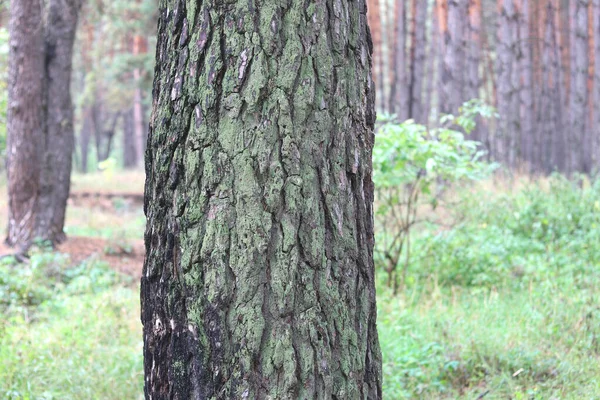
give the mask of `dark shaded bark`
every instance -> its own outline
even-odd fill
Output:
[[[74,143],[72,106],[70,94],[71,59],[79,6],[78,1],[65,1],[51,0],[45,4],[46,8],[42,9],[39,2],[15,2],[11,4],[9,87],[9,119],[7,128],[9,140],[8,174],[9,178],[9,217],[7,243],[24,251],[37,239],[55,244],[65,239],[63,231],[66,207],[70,186],[70,176]]]
[[[145,210],[148,222],[145,237],[147,251],[141,287],[146,399],[381,399],[381,360],[376,327],[373,249],[371,154],[375,118],[373,83],[370,76],[371,50],[364,0],[302,3],[267,0],[258,7],[250,0],[229,1],[161,0],[153,108],[146,161]]]
[[[79,0],[49,0],[46,4],[45,33],[46,107],[46,140],[44,166],[42,170],[37,231],[37,236],[55,244],[63,241],[66,237],[63,231],[64,227],[67,202],[70,190],[70,180],[74,147],[73,107],[70,90],[71,86],[72,56],[80,4]]]
[[[10,36],[8,92],[9,96],[7,122],[7,162],[9,207],[7,243],[25,250],[36,235],[37,219],[43,152],[45,144],[44,125],[44,47],[41,3],[37,0],[11,1],[11,9],[9,26]]]

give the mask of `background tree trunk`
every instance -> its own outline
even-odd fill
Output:
[[[61,243],[66,237],[63,231],[67,202],[70,190],[70,182],[74,144],[73,107],[70,90],[71,84],[72,56],[80,4],[79,0],[49,0],[46,6],[45,40],[46,102],[47,109],[46,116],[46,140],[44,166],[42,170],[37,229],[37,236],[53,243]]]
[[[381,399],[381,358],[377,336],[373,252],[371,154],[375,113],[365,0],[332,3],[263,1],[258,8],[253,1],[206,2],[161,0],[153,112],[146,163],[147,181],[145,196],[147,254],[142,277],[142,321],[144,326],[145,398],[318,399]]]
[[[424,117],[426,113],[424,109],[423,84],[426,73],[425,67],[427,43],[426,38],[427,18],[428,12],[427,2],[413,0],[412,3],[411,43],[410,78],[410,111],[409,116],[421,125],[426,122]]]
[[[571,59],[571,81],[569,101],[570,102],[569,113],[571,118],[570,127],[571,171],[589,172],[589,163],[587,160],[587,150],[584,145],[586,142],[586,129],[588,93],[587,94],[588,66],[589,61],[588,54],[588,0],[574,0],[573,31],[571,49],[572,54]]]
[[[7,243],[12,246],[17,246],[24,250],[35,237],[40,189],[40,180],[45,143],[44,132],[44,48],[41,1],[36,0],[11,1],[9,26],[10,34],[8,91],[9,97],[7,122],[7,158],[9,209]]]
[[[406,23],[406,15],[405,0],[396,0],[395,19],[394,63],[394,79],[391,97],[393,103],[390,108],[395,112],[399,120],[403,121],[409,118],[409,90],[407,68],[406,45],[406,34],[407,30]]]

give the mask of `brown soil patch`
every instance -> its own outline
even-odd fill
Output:
[[[132,241],[125,243],[120,243],[113,241],[100,238],[84,237],[69,237],[67,241],[57,246],[56,251],[70,255],[71,265],[76,265],[88,259],[98,259],[107,262],[109,266],[117,271],[130,276],[138,280],[141,278],[143,262],[144,260],[145,248],[142,240]],[[2,242],[0,242],[0,256],[14,254],[14,249],[9,248]]]
[[[72,264],[78,264],[85,260],[92,258],[96,258],[105,261],[115,270],[122,273],[133,277],[137,279],[141,278],[142,269],[144,258],[145,248],[142,240],[130,241],[127,244],[99,238],[81,237],[70,237],[63,243],[57,247],[57,251],[70,255]]]

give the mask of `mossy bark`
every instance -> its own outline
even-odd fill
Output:
[[[374,137],[374,94],[371,76],[371,47],[364,0],[291,1],[269,0],[209,1],[161,0],[153,108],[146,159],[145,210],[148,222],[145,236],[147,253],[142,280],[142,320],[144,327],[145,393],[147,399],[381,399],[381,356],[377,337],[373,255],[371,153]]]

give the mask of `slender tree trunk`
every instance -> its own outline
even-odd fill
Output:
[[[465,47],[466,49],[465,39],[464,24],[467,17],[467,0],[447,0],[447,29],[444,35],[445,43],[444,48],[445,52],[442,79],[443,88],[441,109],[443,113],[457,113],[459,108],[464,100],[464,85]]]
[[[573,33],[571,47],[571,83],[569,100],[570,104],[569,111],[571,118],[570,126],[571,160],[570,168],[572,172],[588,172],[588,165],[586,158],[587,151],[584,147],[586,140],[587,103],[588,99],[587,87],[588,71],[588,65],[589,61],[588,56],[588,0],[574,0]]]
[[[498,0],[499,8],[499,28],[497,52],[498,56],[498,72],[497,76],[498,84],[498,109],[500,116],[498,147],[497,157],[513,169],[516,165],[517,155],[517,146],[520,142],[521,133],[520,102],[519,94],[520,90],[519,74],[517,69],[519,54],[517,43],[518,21],[518,15],[513,0]]]
[[[7,244],[26,250],[37,233],[38,206],[40,191],[40,181],[45,142],[44,81],[44,46],[41,3],[37,0],[12,0],[10,7],[10,23],[9,71],[8,86],[9,96],[7,122],[7,161],[9,208]]]
[[[384,110],[383,101],[384,85],[382,52],[382,36],[380,8],[380,0],[367,0],[368,6],[368,13],[367,15],[371,31],[373,54],[373,72],[376,89],[376,110]]]
[[[426,123],[425,117],[426,113],[424,108],[423,84],[426,73],[425,69],[426,53],[426,49],[427,7],[427,2],[412,0],[412,7],[411,40],[410,85],[410,117],[420,124]]]
[[[73,107],[71,96],[71,76],[73,47],[76,31],[78,14],[80,5],[79,0],[49,0],[46,4],[45,39],[46,101],[46,140],[44,166],[42,170],[37,229],[37,236],[53,243],[61,243],[66,237],[63,231],[67,202],[69,196],[74,144]]]
[[[83,123],[80,132],[79,139],[81,159],[81,172],[85,173],[89,172],[89,154],[90,138],[94,135],[93,130],[94,130],[93,119],[92,113],[93,111],[91,107],[86,107],[82,113]]]
[[[135,140],[134,117],[134,113],[133,108],[124,113],[122,122],[123,138],[123,160],[125,168],[134,168],[138,165],[137,160],[136,145]]]
[[[390,109],[394,111],[401,122],[409,118],[409,90],[407,70],[406,43],[406,13],[405,4],[406,0],[396,0],[396,5],[394,57],[394,80],[391,97],[393,102]]]
[[[142,320],[144,327],[145,391],[147,399],[381,399],[381,358],[377,336],[374,276],[371,156],[375,110],[365,1],[324,3],[262,1],[259,8],[251,1],[206,2],[161,0],[154,99],[146,163],[147,180],[145,198],[147,254],[142,277]]]
[[[135,86],[133,111],[134,123],[134,129],[136,160],[136,166],[142,167],[143,162],[144,147],[146,132],[146,127],[144,123],[143,102],[141,86],[141,82],[142,74],[140,69],[136,68],[133,72],[133,77]],[[146,43],[144,38],[137,34],[134,38],[133,54],[136,55],[144,54],[146,51]]]
[[[466,96],[467,100],[480,98],[480,90],[481,84],[480,71],[481,51],[482,47],[481,34],[481,17],[482,15],[481,0],[470,0],[468,11],[469,18],[468,31],[468,38],[466,74]],[[481,140],[479,120],[478,124],[472,134],[474,140]]]
[[[533,146],[535,131],[535,114],[532,53],[534,40],[531,36],[530,25],[530,9],[529,0],[518,0],[519,54],[520,89],[521,117],[521,140],[519,144],[520,150],[520,160],[529,165],[529,171],[531,172],[533,157]]]
[[[596,169],[600,169],[600,0],[593,0],[593,23],[594,49],[594,80],[593,101],[594,123],[590,130],[592,142],[592,164]]]

